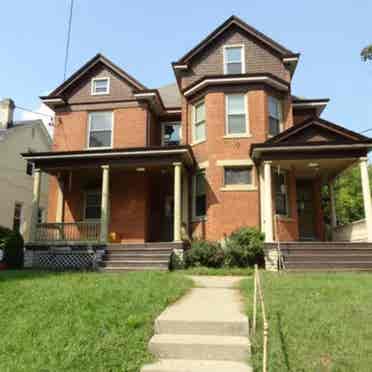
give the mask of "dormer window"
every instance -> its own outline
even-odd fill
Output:
[[[244,45],[228,45],[224,47],[224,74],[240,74],[245,73],[244,49]]]
[[[91,87],[91,91],[92,95],[100,95],[109,94],[109,78],[94,78],[96,79],[92,79]]]

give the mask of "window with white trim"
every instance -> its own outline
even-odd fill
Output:
[[[194,217],[199,218],[205,217],[206,213],[207,202],[206,193],[206,186],[205,171],[201,171],[194,175],[193,190],[193,213]]]
[[[284,216],[289,216],[289,208],[288,185],[288,172],[281,170],[280,172],[274,171],[273,180],[274,178],[274,186],[275,202],[276,214]]]
[[[94,95],[98,95],[109,94],[109,78],[93,78],[91,82],[92,85],[91,90],[91,94]]]
[[[226,135],[243,135],[248,134],[247,115],[247,107],[246,96],[243,94],[231,94],[226,96],[226,116],[227,120],[226,129]]]
[[[88,190],[85,194],[85,203],[84,218],[89,220],[90,219],[100,219],[101,215],[101,191],[97,190]]]
[[[19,202],[15,202],[14,208],[13,221],[13,231],[20,232],[22,221],[22,212],[23,204]]]
[[[194,105],[193,112],[194,110],[193,117],[193,142],[200,142],[206,139],[206,131],[205,110],[205,103],[206,102],[202,101]]]
[[[240,185],[238,186],[247,185],[252,185],[252,167],[242,166],[227,166],[225,167],[224,168],[224,185],[227,186],[233,186]]]
[[[177,122],[166,122],[162,123],[162,145],[165,146],[179,145],[181,141],[181,124],[178,120]]]
[[[278,99],[276,97],[270,96],[268,97],[269,101],[269,134],[270,136],[274,136],[278,134],[282,131],[282,102]]]
[[[112,147],[113,121],[113,113],[111,112],[97,111],[99,112],[90,112],[89,115],[88,141],[88,148],[107,147]]]
[[[240,46],[225,46],[224,49],[224,73],[227,74],[240,74],[245,73],[244,56],[244,50],[242,45],[238,45]]]

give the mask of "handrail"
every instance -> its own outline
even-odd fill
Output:
[[[253,306],[253,311],[252,332],[252,336],[254,336],[256,332],[257,318],[257,294],[260,301],[262,318],[263,320],[263,348],[262,369],[263,372],[267,372],[268,368],[268,345],[269,327],[266,315],[265,305],[264,300],[264,296],[261,283],[259,272],[257,264],[254,267],[254,283]]]
[[[281,252],[280,239],[279,220],[279,215],[277,214],[275,214],[275,226],[277,245],[278,263],[278,271],[282,270],[281,269],[285,270],[285,263],[283,257],[282,250]]]

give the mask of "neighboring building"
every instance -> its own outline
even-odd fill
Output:
[[[40,98],[57,113],[53,152],[24,155],[38,167],[36,187],[43,171],[51,176],[48,221],[61,223],[57,234],[54,224],[37,230],[34,215],[32,240],[94,241],[126,243],[180,241],[185,234],[210,240],[221,240],[241,226],[254,226],[265,232],[267,241],[325,240],[325,234],[320,191],[323,184],[332,184],[335,177],[346,168],[357,162],[361,164],[367,225],[372,239],[372,219],[366,157],[372,143],[369,138],[319,118],[329,99],[306,99],[292,95],[291,82],[300,56],[233,16],[172,65],[177,83],[150,90],[99,53],[49,95]]]
[[[11,99],[5,99],[0,102],[0,212],[0,225],[16,230],[21,232],[24,238],[28,240],[29,236],[31,213],[32,208],[33,180],[32,174],[33,170],[33,165],[22,158],[21,153],[30,152],[50,151],[52,143],[51,139],[42,121],[38,120],[13,121],[14,103]],[[38,216],[39,222],[47,218],[48,186],[46,178],[41,186]]]

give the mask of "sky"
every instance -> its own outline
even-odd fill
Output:
[[[75,0],[74,5],[68,73],[70,75],[98,52],[102,53],[148,87],[155,88],[175,81],[170,62],[178,59],[230,16],[234,14],[294,52],[301,52],[301,57],[292,84],[292,94],[313,98],[330,97],[331,101],[323,114],[324,118],[359,132],[372,127],[372,63],[363,63],[360,58],[360,50],[372,41],[372,29],[371,25],[372,1],[362,0],[347,1],[343,0],[336,1],[314,0],[310,1],[236,0],[224,1],[190,0],[186,2],[164,1]],[[41,106],[38,97],[51,91],[63,81],[64,60],[70,0],[1,1],[0,98],[11,97],[18,106],[49,113],[47,108]],[[36,116],[17,109],[16,119],[30,119]]]

